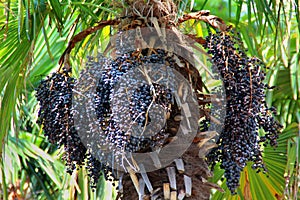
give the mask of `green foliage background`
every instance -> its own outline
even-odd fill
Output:
[[[0,199],[7,199],[11,193],[12,187],[20,185],[21,196],[25,196],[29,199],[112,199],[115,195],[110,183],[100,180],[95,193],[90,190],[85,169],[79,170],[71,176],[65,173],[65,169],[61,159],[62,151],[49,143],[43,135],[41,128],[36,123],[38,110],[34,89],[42,79],[50,73],[58,69],[58,60],[70,40],[75,34],[104,20],[112,19],[118,16],[122,10],[118,4],[122,1],[92,0],[79,1],[63,0],[9,0],[0,2],[0,154]],[[269,171],[267,174],[257,174],[251,168],[249,164],[242,173],[241,184],[237,195],[231,196],[222,177],[223,171],[216,167],[212,181],[220,184],[225,189],[225,193],[212,191],[211,199],[255,199],[259,200],[286,199],[300,199],[299,193],[300,179],[299,174],[300,98],[300,11],[300,0],[219,0],[213,1],[203,0],[187,1],[175,1],[180,6],[179,14],[187,12],[205,9],[237,28],[241,35],[249,51],[249,55],[256,56],[263,60],[269,68],[267,72],[267,83],[272,86],[276,84],[277,88],[267,92],[267,103],[277,108],[278,115],[276,117],[285,128],[278,141],[279,145],[277,149],[266,147],[264,153],[264,160]],[[75,76],[79,72],[83,65],[87,54],[92,55],[97,52],[97,47],[106,45],[108,37],[114,31],[108,27],[88,37],[73,49],[71,60]],[[181,29],[186,32],[193,32],[200,36],[205,36],[207,30],[206,23],[186,24]],[[26,190],[25,185],[30,186]]]

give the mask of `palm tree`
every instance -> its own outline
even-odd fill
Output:
[[[81,169],[70,176],[65,174],[61,150],[48,142],[41,132],[41,127],[36,123],[37,117],[37,103],[34,90],[45,76],[59,68],[58,62],[69,41],[79,32],[93,26],[97,26],[99,21],[106,21],[118,18],[123,11],[123,4],[113,1],[52,1],[9,1],[1,3],[0,18],[0,46],[0,74],[1,128],[0,132],[1,144],[1,173],[2,196],[4,200],[13,196],[43,199],[76,199],[101,198],[105,196],[115,198],[115,192],[107,192],[112,188],[110,183],[105,183],[103,179],[98,182],[96,192],[90,191],[86,169]],[[264,61],[269,68],[267,72],[267,84],[278,87],[267,92],[267,103],[277,108],[277,118],[284,127],[283,131],[278,140],[278,146],[275,150],[269,146],[265,147],[263,155],[266,166],[268,170],[267,174],[257,174],[251,168],[250,162],[241,174],[240,185],[237,191],[237,195],[232,196],[226,187],[223,178],[223,170],[217,165],[214,170],[214,176],[208,181],[220,184],[225,191],[224,193],[206,188],[201,189],[206,196],[211,192],[211,199],[295,199],[299,198],[299,122],[300,118],[299,113],[300,76],[299,65],[299,35],[300,31],[299,18],[299,3],[295,1],[220,1],[197,1],[175,1],[179,9],[176,17],[180,17],[184,12],[197,11],[206,9],[221,18],[228,24],[235,26],[240,33],[251,55],[255,55]],[[86,55],[93,55],[94,47],[104,47],[108,37],[116,31],[106,27],[83,38],[71,52],[71,60],[74,76],[78,76],[84,62]],[[204,38],[207,33],[207,25],[202,22],[187,21],[180,27],[182,31],[190,32]],[[127,194],[134,194],[136,190],[129,177],[124,177]],[[155,180],[155,175],[148,174],[151,179]],[[127,4],[133,3],[128,0]]]

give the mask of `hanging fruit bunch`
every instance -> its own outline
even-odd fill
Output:
[[[248,57],[238,34],[232,31],[228,32],[219,32],[211,35],[206,38],[206,42],[204,46],[208,49],[208,53],[212,55],[211,61],[214,67],[219,73],[222,78],[226,93],[226,115],[224,123],[224,127],[217,142],[218,146],[211,151],[207,157],[210,163],[214,166],[217,162],[221,162],[221,166],[225,171],[226,183],[232,194],[234,194],[236,189],[239,185],[240,173],[249,161],[253,162],[252,168],[261,171],[266,172],[267,170],[263,162],[261,145],[270,145],[276,147],[278,135],[282,127],[272,116],[275,108],[267,108],[265,91],[272,88],[264,83],[265,75],[265,66],[263,62],[257,58],[253,57]],[[264,131],[264,135],[259,135],[260,128]]]
[[[253,168],[265,170],[261,154],[261,143],[276,146],[276,140],[281,127],[272,116],[272,110],[267,107],[265,99],[265,91],[269,87],[263,83],[265,76],[263,63],[258,58],[249,58],[237,34],[220,19],[206,11],[186,14],[178,18],[176,4],[169,0],[159,1],[152,0],[148,1],[128,1],[122,17],[112,20],[100,22],[98,26],[90,28],[73,37],[60,60],[61,68],[41,82],[37,90],[37,98],[40,104],[39,121],[51,143],[64,147],[65,152],[64,159],[70,174],[79,166],[85,166],[88,170],[93,188],[102,174],[106,180],[118,181],[117,188],[119,192],[117,199],[208,199],[211,187],[223,191],[216,185],[206,181],[212,174],[207,164],[215,165],[218,161],[224,169],[228,187],[233,194],[239,185],[240,173],[248,161],[254,161]],[[190,59],[195,55],[189,47],[199,48],[185,40],[178,28],[180,24],[191,19],[203,21],[217,31],[204,39],[191,35],[187,36],[205,48],[212,64],[212,68],[222,79],[225,91],[226,105],[226,114],[221,132],[207,130],[214,120],[210,113],[211,100],[204,93],[205,84],[199,73],[199,66]],[[76,43],[106,26],[112,26],[118,30],[116,36],[109,44],[106,51],[113,55],[111,59],[100,57],[88,61],[87,68],[79,80],[72,78],[72,67],[69,62],[69,56]],[[147,153],[158,152],[179,139],[183,121],[191,122],[191,127],[195,133],[184,152],[177,157],[169,156],[171,162],[162,166],[163,161],[157,156],[150,157],[157,169],[145,171],[138,161],[134,159],[121,170],[110,162],[124,163],[124,153]],[[153,72],[166,73],[165,65],[175,72],[168,76],[174,80],[181,75],[192,90],[168,81],[163,78],[156,78]],[[154,124],[159,120],[164,121],[164,125],[155,129],[155,133],[147,137],[143,134],[147,127]],[[197,103],[196,109],[191,105],[182,103],[179,99],[194,95]],[[165,115],[151,115],[150,111],[156,105]],[[83,91],[92,96],[86,104]],[[151,64],[159,67],[149,71],[145,66]],[[146,80],[139,82],[134,76],[139,74]],[[132,91],[128,91],[128,85],[138,85]],[[73,95],[78,88],[82,89],[80,95]],[[262,137],[258,133],[259,128],[266,132]],[[137,47],[131,45],[132,41],[139,44],[145,44]],[[156,32],[142,32],[149,27]],[[78,127],[77,124],[87,124],[87,127]],[[210,141],[219,136],[215,144]],[[135,31],[133,35],[127,34],[131,31]],[[93,119],[88,113],[94,113]],[[196,120],[195,127],[191,121]],[[82,80],[86,80],[86,84],[82,84]],[[78,104],[74,105],[74,97]],[[81,136],[83,129],[86,134]],[[84,140],[90,140],[87,145]],[[95,78],[89,82],[91,76]],[[94,146],[98,148],[96,152]]]

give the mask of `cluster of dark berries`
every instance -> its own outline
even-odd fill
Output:
[[[161,109],[166,113],[171,113],[173,108],[178,113],[177,105],[174,101],[171,89],[166,87],[164,83],[148,82],[148,80],[141,81],[129,74],[130,70],[139,68],[143,69],[143,64],[161,64],[170,65],[171,68],[179,68],[172,59],[162,50],[157,50],[150,55],[147,49],[140,52],[131,52],[118,55],[113,61],[100,56],[95,60],[90,60],[87,64],[88,70],[82,73],[82,77],[78,81],[70,77],[70,71],[57,72],[43,80],[37,89],[36,96],[40,106],[39,115],[39,122],[43,127],[44,131],[50,142],[59,146],[64,146],[65,153],[64,158],[70,174],[78,166],[84,166],[88,169],[92,187],[95,187],[99,177],[103,174],[106,180],[114,180],[118,179],[113,166],[114,162],[122,162],[122,156],[124,152],[148,152],[164,144],[169,133],[168,121],[165,115],[155,116],[155,112],[151,112],[151,109]],[[154,130],[156,134],[145,136],[143,133],[150,123],[158,125],[157,120],[164,121],[165,125]],[[128,92],[128,85],[136,85],[138,86]],[[96,88],[87,92],[88,88]],[[89,96],[88,102],[84,97]],[[93,113],[95,118],[88,114]]]
[[[40,108],[38,115],[38,123],[43,126],[44,132],[48,138],[50,142],[59,146],[64,146],[65,151],[64,158],[66,162],[68,172],[72,172],[76,168],[76,164],[81,165],[84,161],[86,152],[86,148],[81,142],[76,132],[72,115],[72,90],[74,86],[74,79],[69,76],[69,72],[65,70],[64,72],[60,73],[54,73],[41,82],[37,90],[36,97],[39,102]]]
[[[158,84],[154,83],[152,86],[148,85],[143,85],[136,89],[131,97],[130,106],[131,110],[130,108],[131,119],[137,123],[141,126],[145,126],[151,122],[151,119],[149,115],[149,111],[148,109],[151,103],[155,103],[159,104],[168,111],[168,105],[171,103],[172,99],[172,94],[170,90]]]
[[[217,162],[221,161],[221,166],[225,171],[225,175],[228,187],[233,194],[239,185],[240,173],[249,161],[253,162],[253,168],[259,171],[261,168],[265,173],[266,169],[263,163],[261,145],[269,143],[273,146],[276,146],[276,140],[281,127],[274,119],[270,110],[266,104],[265,95],[265,91],[268,87],[264,82],[265,78],[264,65],[260,60],[254,57],[247,57],[246,52],[241,41],[235,32],[218,32],[207,37],[205,46],[211,56],[211,60],[213,67],[220,75],[223,81],[223,85],[226,92],[226,114],[223,129],[217,142],[218,147],[212,150],[207,157],[209,162],[213,165]],[[263,129],[265,133],[263,136],[259,135],[259,129]]]
[[[142,129],[151,123],[150,112],[151,105],[157,104],[161,106],[166,112],[170,112],[169,105],[172,100],[171,90],[159,84],[155,83],[150,84],[145,81],[141,81],[142,77],[133,77],[130,73],[135,73],[133,70],[146,64],[157,63],[165,63],[165,52],[161,50],[157,50],[157,54],[145,55],[148,50],[139,53],[133,52],[127,53],[120,55],[112,61],[103,66],[97,66],[100,62],[90,62],[90,65],[95,65],[95,68],[102,68],[100,76],[96,86],[96,93],[94,103],[98,122],[102,127],[103,141],[97,145],[103,146],[110,145],[116,156],[124,151],[133,152],[144,151],[157,145],[157,135],[155,137],[145,137],[136,132],[141,132]],[[165,131],[163,126],[161,129],[157,130],[157,134],[161,134]],[[157,115],[155,119],[160,118]]]
[[[43,126],[44,133],[52,144],[56,145],[59,147],[64,146],[64,152],[63,159],[65,160],[67,168],[67,172],[71,174],[78,166],[86,165],[87,168],[92,179],[92,185],[95,186],[98,180],[100,171],[103,170],[110,170],[110,168],[106,166],[100,167],[96,159],[92,157],[90,153],[88,153],[86,146],[82,143],[80,138],[74,125],[72,102],[72,98],[75,79],[70,76],[70,71],[66,70],[62,72],[57,72],[52,74],[42,81],[36,90],[36,96],[40,107],[38,115],[38,123]]]
[[[97,117],[100,123],[102,124],[106,121],[110,119],[111,109],[110,101],[113,90],[116,85],[121,77],[129,70],[136,67],[136,64],[130,54],[126,53],[120,56],[119,56],[114,60],[110,62],[106,62],[103,66],[97,66],[99,62],[90,61],[90,65],[92,65],[92,67],[102,69],[99,76],[99,81],[97,82],[96,89],[95,102],[94,102],[96,110]]]

